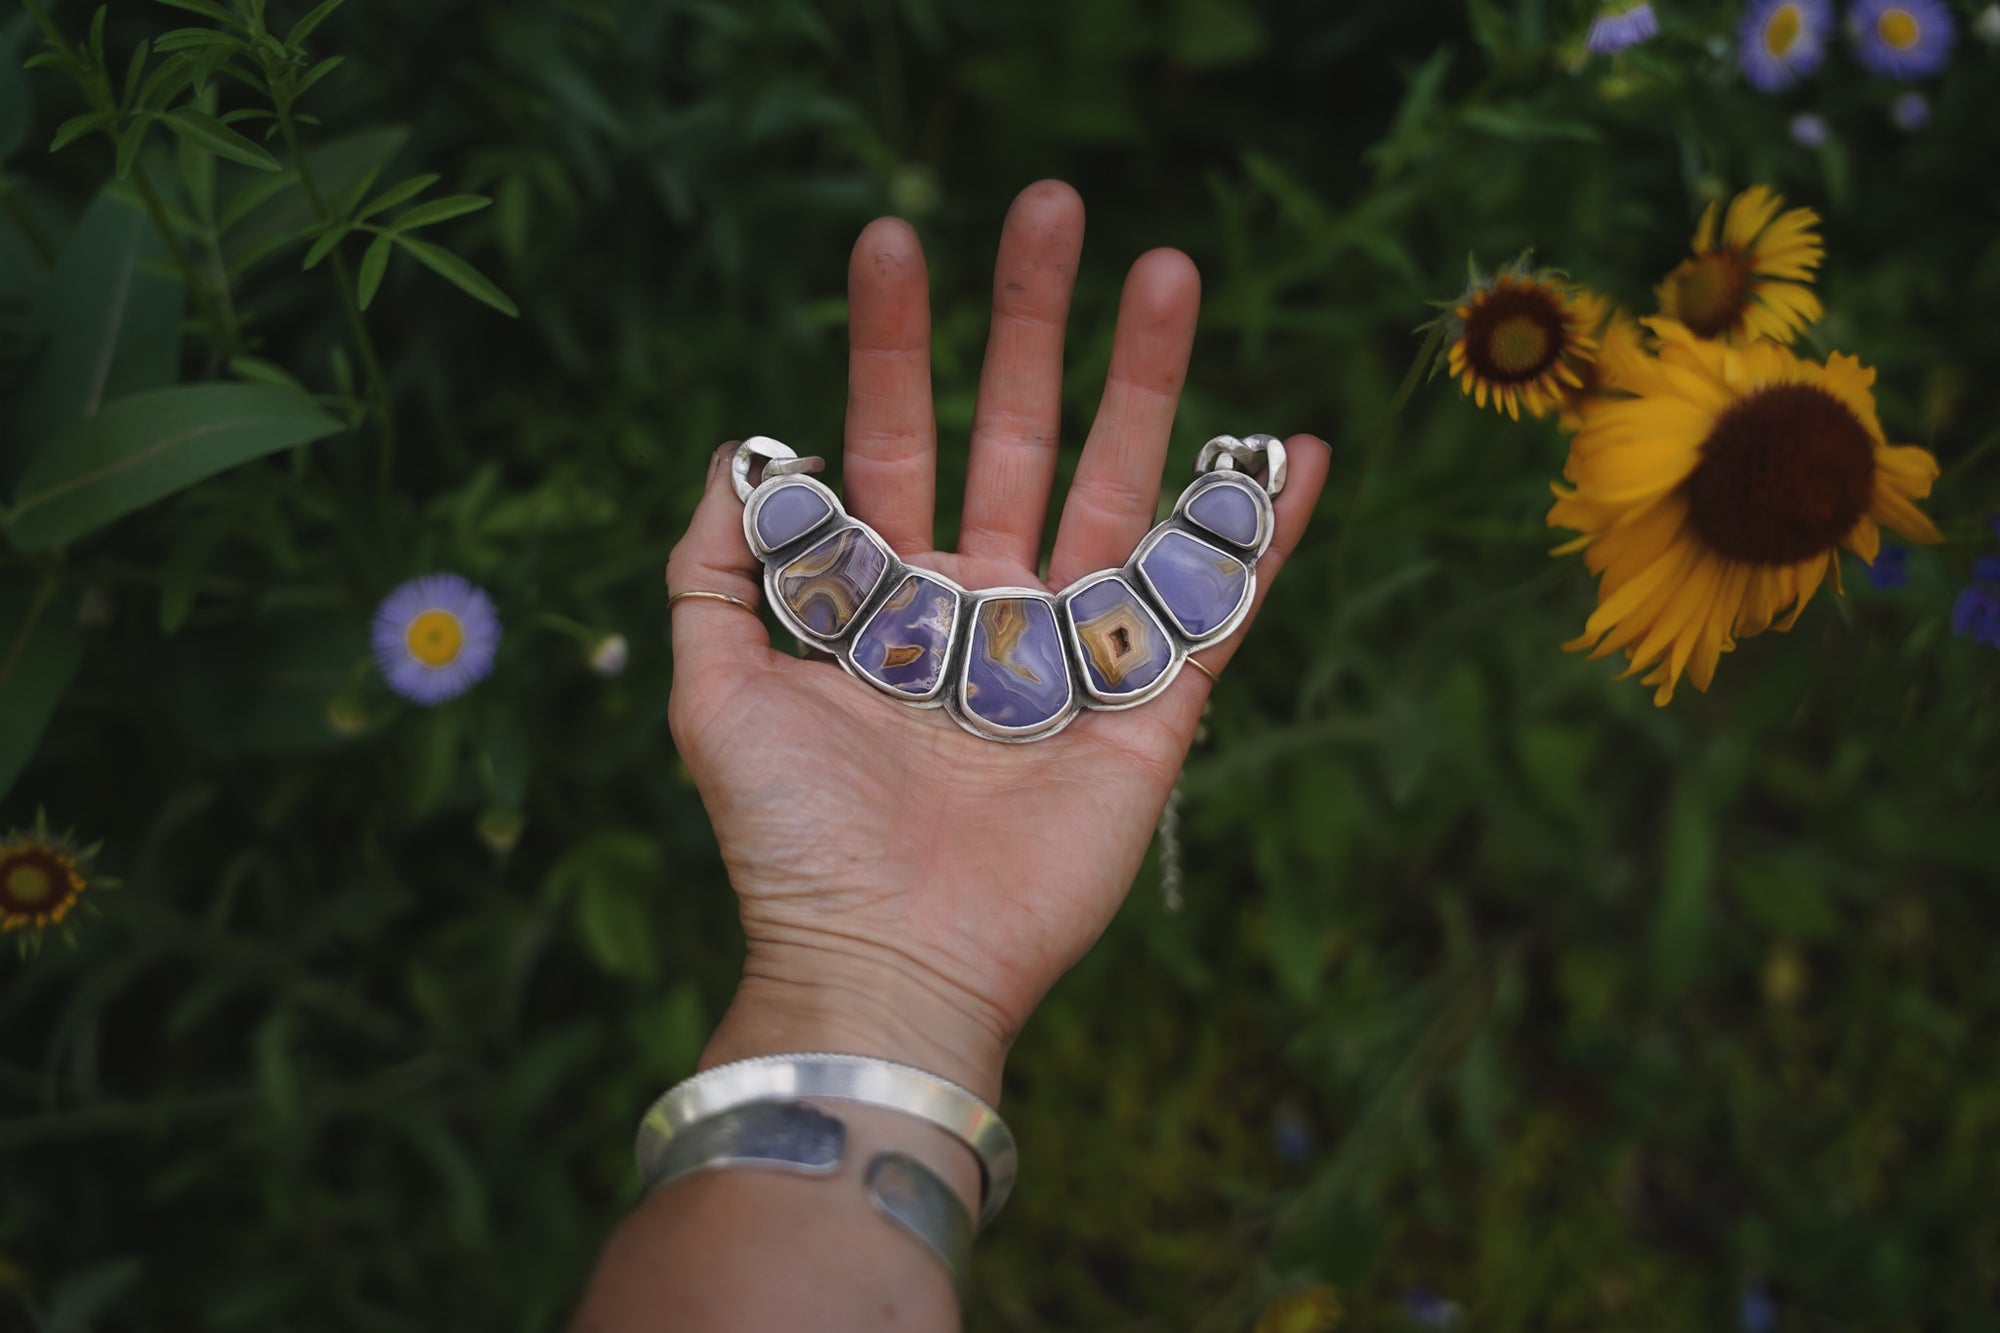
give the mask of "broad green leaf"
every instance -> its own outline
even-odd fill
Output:
[[[455,195],[425,202],[398,216],[390,225],[395,231],[406,231],[427,226],[482,210],[493,202],[489,197],[476,195]]]
[[[74,227],[24,329],[24,342],[42,347],[22,388],[0,401],[0,494],[5,494],[56,432],[97,411],[106,400],[170,384],[178,373],[184,294],[178,284],[147,271],[146,264],[165,261],[168,252],[151,222],[133,203],[106,190]]]
[[[263,170],[277,172],[281,165],[268,151],[204,112],[185,107],[166,113],[163,119],[169,128],[221,157]]]
[[[442,178],[436,174],[422,174],[405,179],[370,201],[353,216],[356,221],[364,220],[401,203],[423,192]]]
[[[438,274],[475,298],[510,317],[518,316],[518,309],[510,298],[466,260],[438,245],[399,235],[394,238],[400,247]]]
[[[576,909],[577,924],[590,955],[604,972],[645,984],[656,980],[658,969],[655,925],[647,896],[655,891],[655,885],[644,878],[633,878],[614,863],[607,861],[589,866],[580,884]]]
[[[360,309],[365,311],[370,307],[383,279],[395,237],[389,233],[378,236],[365,252],[357,278],[357,301]]]
[[[32,755],[81,662],[85,638],[70,622],[55,615],[53,600],[32,589],[16,588],[0,592],[0,797],[4,797]]]
[[[63,544],[210,476],[272,452],[320,439],[341,430],[339,421],[320,410],[309,396],[265,385],[215,383],[158,390],[113,401],[94,416],[65,431],[37,460],[23,479],[8,524],[9,539],[18,550],[33,551]]]

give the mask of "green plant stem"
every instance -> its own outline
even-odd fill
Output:
[[[151,183],[143,164],[134,161],[132,179],[151,219],[192,297],[209,317],[213,336],[212,357],[216,363],[224,362],[241,353],[240,329],[226,280],[210,283],[181,242],[170,221],[163,201]],[[221,271],[217,256],[217,272]]]
[[[331,269],[351,335],[360,354],[381,433],[382,450],[379,457],[377,483],[384,501],[389,494],[396,443],[396,428],[386,380],[377,351],[355,300],[353,278],[344,258],[336,248],[331,258]],[[318,221],[325,223],[332,221],[332,215],[314,180],[287,103],[281,103],[278,109],[279,126],[300,178],[301,185]]]

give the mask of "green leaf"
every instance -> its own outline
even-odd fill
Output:
[[[279,176],[259,176],[232,197],[222,216],[224,261],[233,273],[246,270],[291,240],[307,233],[319,221],[299,185],[295,169]],[[305,158],[316,182],[326,198],[343,197],[364,174],[393,158],[409,137],[407,129],[394,128],[369,131],[335,140],[307,151]]]
[[[227,513],[218,511],[184,526],[177,532],[161,569],[159,623],[162,633],[172,637],[184,625],[198,595],[201,580],[215,551],[228,534],[231,520]]]
[[[0,592],[0,797],[4,797],[34,752],[49,721],[67,690],[82,660],[85,638],[74,626],[52,615],[53,585],[36,592],[17,587]]]
[[[142,39],[135,49],[128,68],[124,85],[123,102],[128,109],[134,105],[151,49],[150,43],[146,40]]]
[[[196,214],[206,223],[213,225],[215,214],[215,159],[211,153],[186,137],[177,140],[177,162],[181,181]]]
[[[105,400],[171,384],[178,373],[184,293],[177,283],[153,275],[145,266],[167,259],[166,247],[149,219],[127,199],[108,190],[97,199],[73,229],[23,329],[25,343],[42,348],[21,388],[0,398],[0,494],[8,493],[38,452],[58,431],[95,412]]]
[[[1715,816],[1699,786],[1691,780],[1679,787],[1667,809],[1661,854],[1661,899],[1655,911],[1652,929],[1653,963],[1662,994],[1672,999],[1684,993],[1709,967],[1710,886],[1715,867]]]
[[[333,56],[319,62],[299,81],[293,90],[294,100],[301,98],[320,81],[334,72],[344,64],[347,56]],[[302,116],[301,120],[309,120],[312,118]]]
[[[352,227],[341,225],[329,229],[316,241],[306,254],[302,263],[302,270],[308,271],[318,266],[352,231]]]
[[[276,172],[281,169],[277,160],[265,149],[231,129],[212,116],[192,108],[185,107],[166,113],[164,119],[169,128],[224,158],[266,171]]]
[[[323,2],[298,21],[285,37],[284,44],[288,47],[298,47],[329,17],[343,4],[346,0],[323,0]]]
[[[377,237],[365,253],[357,278],[357,300],[360,310],[367,311],[381,285],[395,239],[392,235],[386,234]]]
[[[360,221],[393,207],[423,192],[443,177],[436,174],[424,174],[405,179],[376,197],[353,216],[355,220]]]
[[[241,25],[234,15],[212,0],[157,0],[158,3],[204,16],[233,28],[241,29]]]
[[[342,427],[305,395],[264,385],[220,383],[177,387],[135,395],[109,403],[98,414],[66,431],[41,455],[23,480],[8,525],[9,539],[19,551],[33,551],[61,545],[217,473],[271,453],[335,434]]]
[[[233,34],[205,28],[181,28],[163,34],[156,40],[155,49],[163,53],[215,47],[243,48],[241,40]]]
[[[48,148],[50,153],[58,152],[83,135],[115,123],[120,113],[109,111],[82,114],[71,118],[60,125]]]
[[[228,367],[247,381],[269,384],[303,393],[307,392],[304,385],[287,370],[267,360],[250,356],[238,356],[230,359]]]
[[[475,195],[455,195],[428,201],[413,208],[394,219],[390,225],[393,230],[401,232],[432,225],[482,210],[493,202],[489,197]]]
[[[149,74],[134,100],[134,109],[163,110],[166,104],[188,87],[194,78],[195,64],[191,57],[176,53],[169,56]],[[154,51],[159,52],[160,48],[156,43]]]
[[[510,298],[466,260],[437,245],[400,235],[394,237],[396,243],[420,262],[476,299],[511,317],[518,316],[519,310]]]
[[[651,883],[593,866],[581,883],[577,903],[577,925],[590,955],[603,971],[647,985],[657,978],[658,964],[654,936],[657,930],[646,896],[654,890]]]
[[[138,153],[143,145],[150,129],[153,118],[147,115],[135,116],[118,138],[114,170],[116,179],[123,181],[128,178]]]
[[[35,103],[18,49],[30,30],[23,24],[10,32],[0,27],[0,162],[9,157],[27,141]]]

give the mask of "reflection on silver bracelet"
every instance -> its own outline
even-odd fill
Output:
[[[959,1085],[915,1067],[870,1057],[833,1053],[801,1053],[754,1057],[713,1068],[670,1089],[649,1108],[640,1125],[635,1146],[639,1171],[650,1186],[662,1178],[670,1144],[697,1124],[723,1112],[752,1103],[807,1098],[856,1101],[923,1119],[961,1140],[979,1160],[982,1177],[980,1224],[984,1225],[1000,1210],[1012,1189],[1019,1161],[1014,1138],[993,1107]]]

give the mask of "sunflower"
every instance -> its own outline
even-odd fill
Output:
[[[1558,408],[1564,391],[1581,388],[1583,371],[1593,359],[1595,344],[1584,332],[1587,315],[1575,289],[1552,274],[1516,265],[1488,280],[1477,275],[1447,320],[1448,368],[1463,390],[1483,408],[1491,396],[1495,408],[1518,420],[1523,408],[1538,418]]]
[[[1808,286],[1824,255],[1816,214],[1803,207],[1780,213],[1784,200],[1764,186],[1754,186],[1734,198],[1724,215],[1719,244],[1715,232],[1717,204],[1712,202],[1704,212],[1693,239],[1694,256],[1678,265],[1657,289],[1661,314],[1677,321],[1699,337],[1740,344],[1762,338],[1789,345],[1803,328],[1823,316],[1821,303]]]
[[[1937,542],[1940,534],[1912,501],[1928,495],[1939,468],[1928,451],[1885,443],[1871,390],[1876,375],[1853,358],[1835,354],[1822,366],[1767,341],[1734,348],[1701,339],[1673,320],[1646,321],[1661,343],[1656,369],[1629,399],[1592,401],[1586,408],[1547,522],[1583,534],[1556,553],[1579,551],[1600,579],[1598,606],[1569,650],[1590,650],[1594,659],[1621,650],[1663,707],[1683,673],[1705,691],[1721,653],[1768,628],[1789,629],[1829,574],[1839,590],[1838,548],[1844,546],[1872,565],[1884,524],[1912,541]]]
[[[90,885],[89,866],[97,848],[78,848],[69,834],[51,834],[44,815],[38,811],[35,825],[30,831],[12,830],[0,841],[0,929],[6,932],[27,931],[22,938],[23,952],[37,944],[44,929],[63,924]]]
[[[1573,432],[1582,426],[1582,410],[1590,400],[1608,394],[1637,392],[1654,364],[1637,320],[1599,294],[1585,290],[1577,292],[1573,299],[1583,317],[1582,328],[1596,345],[1593,359],[1581,369],[1578,386],[1566,387],[1562,395],[1559,422],[1564,430]]]

